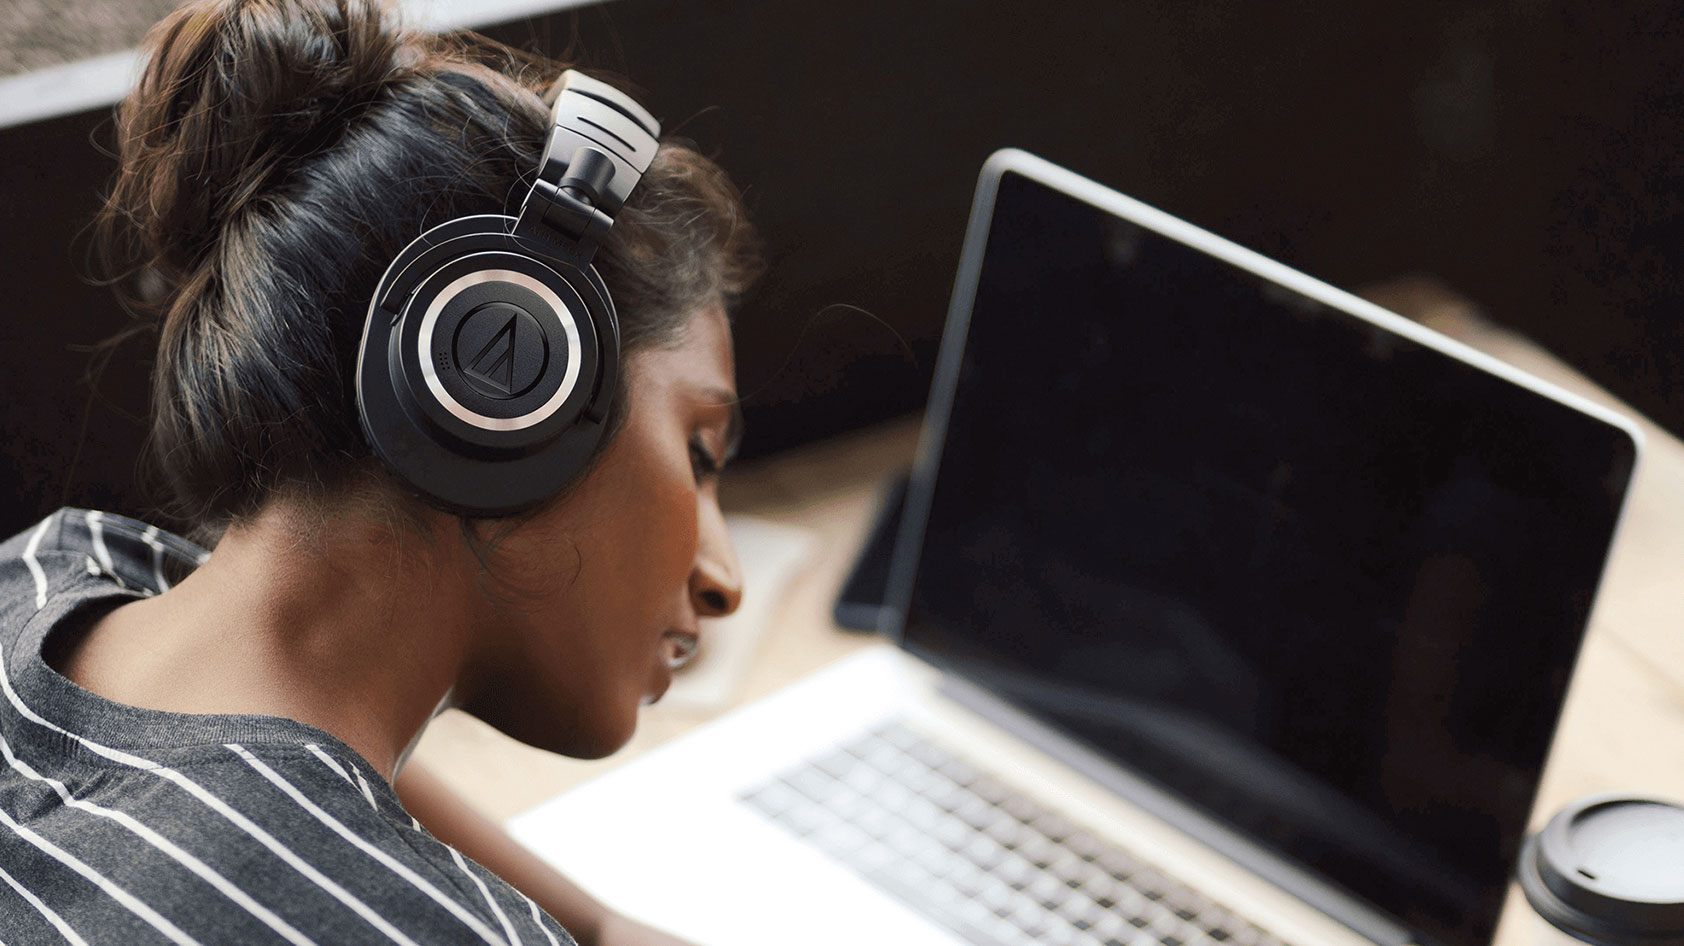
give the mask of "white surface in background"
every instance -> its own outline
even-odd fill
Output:
[[[726,519],[742,573],[744,593],[737,611],[729,617],[702,621],[702,647],[696,660],[679,673],[661,702],[662,707],[706,711],[724,709],[734,698],[775,609],[789,583],[816,548],[816,537],[807,530],[750,517],[731,516]]]
[[[126,95],[141,71],[141,54],[134,49],[0,79],[0,129],[56,116],[113,105]],[[593,4],[602,0],[397,0],[402,22],[410,28],[440,32],[481,27]]]

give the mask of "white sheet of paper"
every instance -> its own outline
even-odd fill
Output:
[[[693,665],[682,669],[661,701],[662,707],[693,711],[715,711],[725,708],[733,699],[764,631],[789,584],[816,547],[815,535],[804,529],[746,516],[727,516],[727,523],[743,573],[744,593],[736,613],[724,618],[702,621],[703,651]]]

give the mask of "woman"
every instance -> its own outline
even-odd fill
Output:
[[[611,753],[630,739],[640,704],[658,699],[697,640],[698,619],[732,612],[741,581],[714,490],[740,433],[726,308],[758,268],[738,194],[715,164],[680,145],[663,142],[594,256],[618,312],[621,356],[596,448],[551,494],[507,517],[471,516],[425,492],[371,448],[359,419],[358,355],[370,300],[385,268],[427,228],[467,215],[512,213],[539,166],[551,116],[540,95],[557,70],[477,39],[443,39],[398,31],[371,0],[199,0],[155,28],[145,73],[119,115],[120,169],[103,223],[112,247],[128,256],[158,330],[151,451],[198,545],[121,517],[67,509],[0,546],[0,942],[438,943],[671,942],[666,937],[604,909],[509,841],[405,759],[432,717],[458,706],[528,744],[587,759]]]

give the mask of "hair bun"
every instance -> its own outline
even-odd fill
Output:
[[[120,111],[118,125],[122,164],[133,171],[124,183],[137,192],[113,195],[113,202],[128,208],[134,225],[156,260],[177,272],[190,268],[226,225],[299,161],[336,143],[361,111],[377,99],[400,70],[404,35],[390,28],[376,0],[201,0],[184,5],[152,30],[147,39],[150,56],[139,83]]]

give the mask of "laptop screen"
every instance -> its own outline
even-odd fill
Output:
[[[999,181],[903,638],[909,649],[971,678],[1178,797],[1401,920],[1427,942],[1481,946],[1491,938],[1633,465],[1635,444],[1623,429],[1012,171]]]

